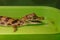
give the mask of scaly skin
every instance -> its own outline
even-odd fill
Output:
[[[38,17],[35,13],[31,13],[31,14],[26,15],[23,17],[19,19],[12,19],[14,18],[4,16],[0,16],[0,25],[7,26],[12,26],[14,28],[14,32],[16,32],[18,27],[18,26],[27,25],[26,22],[27,24],[27,22],[31,24],[32,22],[32,24],[35,23],[39,23],[39,21],[44,20],[44,17]]]

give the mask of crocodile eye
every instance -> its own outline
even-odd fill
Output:
[[[33,17],[28,17],[28,19],[31,19]]]

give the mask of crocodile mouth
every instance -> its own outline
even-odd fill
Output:
[[[30,21],[33,22],[41,23],[41,21]]]
[[[43,22],[41,21],[36,20],[32,21],[29,21],[30,24],[41,24]]]

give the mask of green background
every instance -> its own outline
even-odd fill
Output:
[[[0,0],[0,5],[3,6],[50,6],[55,7],[60,9],[60,0]]]
[[[60,10],[52,7],[44,6],[0,6],[0,16],[3,15],[4,16],[8,16],[14,18],[20,18],[27,14],[35,12],[38,16],[44,16],[45,18],[44,22],[46,23],[46,22],[49,24],[37,25],[28,25],[23,27],[23,26],[17,29],[19,30],[17,32],[13,32],[13,28],[11,27],[5,27],[1,26],[0,29],[0,39],[3,40],[8,40],[6,39],[11,40],[15,39],[18,40],[29,40],[27,39],[32,40],[58,40],[60,36],[60,17],[59,19],[60,15],[59,17],[60,13]],[[56,24],[51,24],[51,21],[54,21],[55,23]]]

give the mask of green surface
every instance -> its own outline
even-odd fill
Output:
[[[45,18],[46,19],[42,22],[46,23],[42,25],[32,25],[28,26],[30,25],[24,26],[20,26],[22,27],[18,28],[17,32],[13,32],[13,28],[11,27],[2,27],[1,25],[0,30],[0,34],[53,34],[60,33],[60,26],[59,28],[60,24],[59,26],[60,20],[59,22],[60,18],[59,19],[60,15],[60,11],[59,13],[60,10],[59,10],[55,8],[43,6],[17,6],[19,7],[15,6],[4,6],[6,7],[0,6],[0,15],[4,16],[8,16],[14,18],[20,18],[26,15],[27,14],[33,13],[34,12],[39,16],[44,16]],[[53,24],[50,22],[52,21],[56,22]]]
[[[0,29],[0,40],[60,40],[60,34],[56,34],[56,33],[60,33],[60,24],[59,26],[60,22],[60,17],[59,19],[60,15],[60,10],[59,10],[55,8],[43,6],[37,6],[39,7],[35,6],[37,7],[32,6],[34,7],[30,6],[20,6],[16,7],[18,6],[12,6],[14,7],[10,6],[5,7],[7,6],[2,7],[4,6],[0,6],[0,15],[4,16],[8,16],[14,18],[20,18],[27,14],[34,12],[39,16],[44,16],[45,18],[44,23],[45,23],[47,24],[39,25],[31,25],[23,26],[17,29],[19,30],[17,32],[13,32],[13,28],[11,27],[5,27],[1,26]],[[51,20],[52,21],[56,22],[53,24],[51,24]]]

